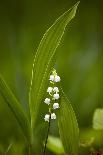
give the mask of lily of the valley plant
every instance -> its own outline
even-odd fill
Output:
[[[56,119],[56,111],[58,111],[58,127],[61,140],[64,148],[65,154],[77,155],[78,153],[79,137],[79,131],[77,122],[75,114],[72,107],[61,86],[59,88],[60,77],[57,75],[56,70],[51,71],[54,66],[55,62],[56,61],[54,61],[57,55],[56,50],[61,40],[67,25],[75,16],[76,12],[79,2],[72,7],[72,8],[67,11],[57,19],[51,27],[47,30],[42,39],[38,47],[33,64],[33,65],[30,90],[29,95],[29,107],[27,113],[25,110],[22,106],[22,105],[16,98],[1,76],[0,77],[0,92],[6,102],[8,106],[11,110],[19,125],[25,138],[25,145],[28,149],[28,155],[33,155],[33,154],[37,155],[41,154],[46,153],[46,145],[48,137],[49,132],[49,128],[48,127],[48,132],[46,137],[40,138],[40,135],[44,135],[44,131],[47,131],[45,130],[40,130],[38,138],[37,137],[36,138],[38,129],[43,129],[39,127],[43,122],[49,126],[50,126],[50,120],[52,120]],[[43,120],[42,118],[42,123],[40,121],[40,116],[39,118],[41,104],[47,104],[48,108],[47,115],[46,113]],[[45,99],[45,96],[45,92],[47,92],[47,95]],[[36,147],[37,142],[38,143],[38,147]],[[43,127],[47,129],[47,126]],[[49,86],[48,83],[48,79],[49,81]],[[27,114],[29,113],[30,115]],[[44,144],[45,141],[45,146]]]
[[[56,70],[53,70],[52,73],[52,75],[50,75],[50,80],[49,78],[50,82],[50,87],[48,87],[47,91],[49,94],[49,98],[46,98],[44,102],[46,104],[49,106],[49,112],[48,110],[49,113],[45,115],[45,116],[44,120],[49,122],[50,119],[56,119],[56,113],[55,115],[54,110],[59,108],[59,104],[58,101],[60,97],[59,93],[59,89],[56,84],[59,82],[60,82],[60,77],[57,75]]]

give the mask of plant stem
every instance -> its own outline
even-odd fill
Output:
[[[31,143],[28,147],[28,155],[31,155]]]
[[[50,114],[49,121],[47,133],[45,142],[43,155],[46,155],[46,149],[48,138],[49,133],[50,129],[51,117],[51,112]]]

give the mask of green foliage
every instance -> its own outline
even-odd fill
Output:
[[[5,82],[0,75],[0,92],[7,104],[9,108],[10,108],[14,115],[21,128],[26,139],[28,143],[31,141],[30,126],[30,124],[27,116],[26,113],[23,108],[14,95]]]
[[[67,154],[76,155],[78,154],[79,137],[79,131],[77,122],[75,114],[71,105],[68,99],[64,93],[62,90],[61,97],[60,107],[58,120],[59,124],[59,129],[60,135],[64,148],[64,149]]]
[[[88,1],[82,0],[77,13],[76,17],[71,24],[69,24],[63,37],[62,43],[57,50],[59,54],[55,64],[57,71],[61,77],[61,81],[63,89],[68,96],[70,96],[71,104],[78,117],[79,126],[80,130],[80,142],[79,155],[86,155],[93,154],[89,152],[91,146],[95,150],[103,149],[103,129],[93,129],[93,114],[98,107],[103,108],[103,92],[102,94],[103,86],[102,84],[103,80],[103,13],[103,1]],[[25,107],[26,111],[29,111],[28,106],[28,91],[30,83],[31,69],[32,64],[33,60],[33,55],[42,36],[45,31],[53,22],[60,15],[67,10],[74,2],[74,0],[66,0],[62,1],[58,0],[52,1],[27,1],[29,0],[21,1],[16,0],[14,1],[2,0],[0,3],[0,66],[0,72],[9,85],[12,91],[15,87],[15,94],[13,90],[13,92],[19,99],[20,103]],[[13,145],[7,154],[8,155],[24,155],[28,152],[25,149],[24,139],[16,120],[13,116],[9,109],[7,105],[0,94],[0,155],[4,154],[10,144],[13,143]],[[35,151],[43,149],[43,140],[45,136],[47,129],[48,128],[44,127],[44,131],[41,127],[43,127],[42,122],[46,125],[48,124],[43,121],[44,113],[47,112],[45,104],[41,104],[39,114],[36,120],[39,126],[41,122],[40,131],[36,125],[34,136],[35,144]],[[51,128],[51,134],[58,135],[57,122],[52,121]],[[42,149],[38,143],[38,139],[42,140],[41,141]],[[36,155],[39,155],[43,153],[33,153]],[[53,154],[48,151],[48,155]],[[94,140],[92,144],[93,138]]]
[[[62,154],[64,154],[64,149],[61,141],[60,138],[55,137],[53,136],[49,136],[48,139],[47,148],[53,152],[59,155]]]
[[[53,25],[47,30],[42,39],[37,50],[34,61],[33,66],[31,84],[29,98],[30,109],[31,119],[31,126],[33,131],[38,114],[40,105],[43,101],[44,94],[46,91],[46,90],[48,83],[48,78],[52,68],[54,64],[54,60],[57,48],[60,43],[62,37],[64,33],[64,31],[67,25],[75,15],[79,2],[57,19]]]
[[[93,120],[93,128],[97,130],[103,130],[103,109],[96,109],[94,113]]]
[[[25,137],[29,144],[33,144],[34,140],[33,141],[36,127],[36,120],[38,116],[39,112],[40,104],[43,102],[45,93],[48,85],[48,79],[51,71],[55,63],[56,50],[58,46],[59,45],[63,35],[66,27],[71,20],[75,17],[76,12],[79,2],[72,7],[72,8],[67,11],[57,19],[51,27],[47,30],[42,39],[37,50],[34,61],[33,66],[31,82],[31,85],[29,95],[29,107],[30,109],[31,123],[26,114],[26,113],[9,88],[2,78],[0,76],[0,91],[7,104],[13,113],[19,124],[22,130]],[[75,115],[71,105],[68,100],[67,98],[62,91],[61,96],[61,101],[59,113],[59,126],[60,136],[63,143],[64,148],[63,150],[62,145],[59,140],[55,139],[58,143],[58,146],[55,146],[57,147],[52,146],[52,151],[54,147],[54,150],[58,147],[59,148],[58,154],[65,151],[67,154],[76,155],[78,151],[78,145],[79,141],[78,132],[78,127]],[[52,140],[54,139],[49,137],[49,142],[50,144]]]

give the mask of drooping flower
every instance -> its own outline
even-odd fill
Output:
[[[55,93],[58,93],[59,91],[58,87],[54,87],[53,90]]]
[[[50,79],[48,80],[54,81],[54,77],[55,79],[54,75],[50,75]]]
[[[47,98],[44,100],[44,104],[45,103],[49,105],[50,104],[50,100],[51,99]]]
[[[52,87],[48,87],[47,91],[48,93],[52,93],[53,89]]]
[[[54,99],[59,99],[59,94],[57,93],[53,95]]]
[[[54,80],[56,82],[60,82],[60,77],[57,75],[55,75]]]
[[[55,113],[51,113],[51,119],[56,119],[56,114]]]
[[[50,82],[50,85],[47,89],[47,93],[49,93],[50,97],[51,98],[47,98],[43,101],[48,105],[49,105],[49,110],[48,108],[49,114],[46,114],[44,118],[46,122],[47,120],[49,123],[50,119],[56,119],[56,113],[55,115],[54,110],[59,108],[59,103],[56,101],[60,98],[59,93],[59,89],[56,85],[57,82],[60,82],[60,78],[57,74],[56,70],[54,68],[52,72],[52,73],[49,78]],[[55,100],[55,104],[54,102]]]
[[[58,103],[54,103],[53,105],[53,109],[58,109],[59,108],[59,104]]]
[[[48,114],[46,114],[44,118],[44,120],[49,122],[50,115]]]

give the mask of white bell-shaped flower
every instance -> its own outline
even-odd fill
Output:
[[[44,104],[45,103],[49,105],[50,104],[50,100],[51,99],[47,98],[44,100]]]
[[[53,90],[54,92],[58,93],[59,91],[58,87],[54,87]]]
[[[48,80],[53,81],[54,81],[55,78],[54,75],[50,75],[50,79]]]
[[[53,89],[52,87],[48,87],[47,91],[48,93],[52,93]]]
[[[54,79],[55,82],[60,82],[60,78],[57,74]]]
[[[56,119],[56,114],[54,113],[51,114],[51,119]]]
[[[59,94],[57,93],[53,95],[54,99],[59,99]]]
[[[59,104],[58,103],[54,103],[53,105],[53,109],[58,109],[59,108]]]
[[[48,114],[46,114],[44,118],[44,120],[49,122],[50,115]]]

